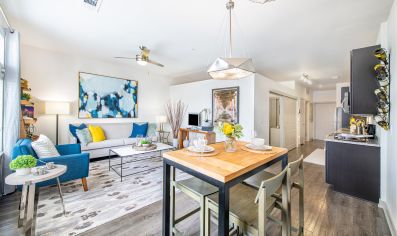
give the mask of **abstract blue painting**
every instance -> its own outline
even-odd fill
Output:
[[[79,118],[133,118],[137,117],[137,94],[138,82],[133,80],[129,80],[105,76],[81,72],[79,74]]]

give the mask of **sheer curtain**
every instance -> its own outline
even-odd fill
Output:
[[[9,29],[3,29],[5,32],[5,60],[4,65],[5,69],[4,80],[4,99],[3,138],[4,163],[3,170],[4,176],[8,175],[11,171],[9,170],[8,165],[11,159],[12,150],[19,136],[20,120],[20,37],[18,32],[10,33]],[[4,185],[4,192],[5,194],[13,192],[15,190],[15,186]]]

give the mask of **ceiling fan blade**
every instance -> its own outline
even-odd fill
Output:
[[[165,66],[157,62],[151,60],[147,60],[147,62],[152,64],[155,65],[162,67],[163,67]]]
[[[115,57],[113,58],[120,59],[137,59],[134,57],[135,58],[128,57]]]

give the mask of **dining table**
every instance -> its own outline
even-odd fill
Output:
[[[171,202],[171,194],[175,194],[175,190],[171,188],[171,181],[175,180],[176,169],[182,171],[202,180],[217,187],[219,190],[218,235],[229,235],[229,190],[237,184],[278,162],[281,162],[282,170],[288,165],[288,149],[277,147],[273,147],[268,151],[251,151],[245,147],[246,142],[238,142],[236,152],[225,152],[224,143],[221,142],[210,145],[208,145],[214,148],[214,155],[195,155],[184,149],[163,153],[163,211],[162,234],[164,236],[172,235],[171,228],[171,219],[172,215]]]

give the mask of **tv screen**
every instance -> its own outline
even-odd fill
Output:
[[[188,125],[191,126],[200,126],[199,121],[199,114],[189,113],[188,116]]]

